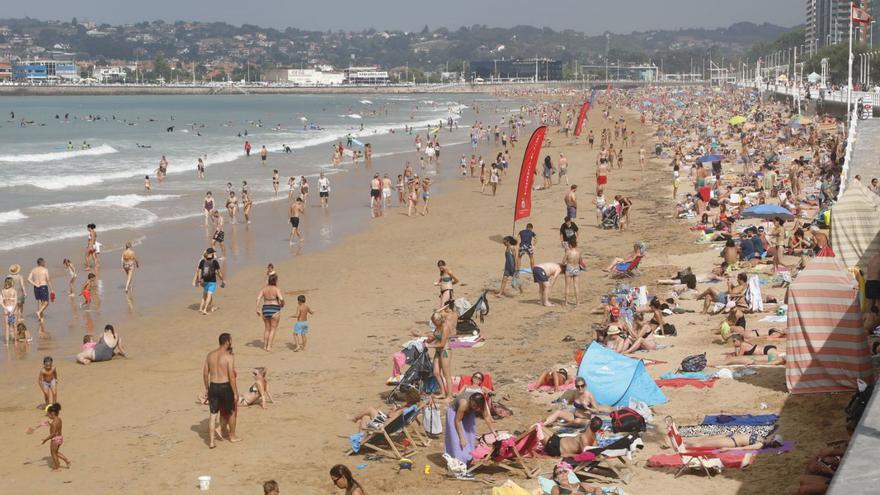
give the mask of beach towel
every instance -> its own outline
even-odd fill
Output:
[[[553,392],[553,386],[544,385],[538,386],[537,381],[528,384],[527,388],[529,392],[537,391],[542,392]],[[575,388],[574,379],[570,379],[559,386],[558,390],[561,391],[573,390]]]
[[[678,373],[668,372],[663,374],[658,378],[665,380],[677,379],[681,378],[688,379],[707,380],[711,378],[711,376],[704,372],[680,372]]]
[[[772,323],[787,323],[787,315],[768,315],[759,320],[759,322]]]
[[[657,454],[649,458],[647,462],[647,466],[653,468],[677,468],[682,466],[682,458],[680,454]],[[725,468],[740,469],[748,466],[751,462],[751,457],[744,454],[722,453],[710,457],[720,459]]]
[[[538,477],[538,482],[541,488],[543,494],[551,494],[553,488],[558,484],[550,479],[541,476]],[[573,471],[568,471],[568,482],[572,484],[580,483],[580,481]]]
[[[728,435],[737,433],[752,434],[756,434],[760,437],[765,437],[776,427],[773,425],[690,425],[688,426],[680,426],[678,429],[682,437],[698,437],[705,436]]]
[[[771,425],[776,423],[780,416],[776,414],[769,414],[755,415],[747,414],[745,415],[709,415],[705,416],[702,424],[707,425]]]
[[[713,378],[708,380],[703,380],[684,378],[678,378],[676,379],[660,379],[656,380],[656,384],[660,387],[681,388],[687,386],[691,386],[699,389],[704,388],[712,388],[717,380],[717,378]]]
[[[481,347],[484,343],[484,340],[481,336],[476,339],[459,338],[450,339],[448,343],[450,349],[475,348]]]
[[[763,312],[764,309],[759,277],[756,275],[750,275],[748,282],[748,287],[745,296],[746,301],[749,305],[750,311],[754,313]]]
[[[493,487],[492,491],[492,495],[532,495],[528,491],[521,487],[511,480],[507,480],[502,486],[498,487]]]
[[[453,384],[454,390],[458,393],[472,384],[472,375],[453,376]],[[482,387],[490,390],[494,390],[494,386],[491,374],[483,373]]]

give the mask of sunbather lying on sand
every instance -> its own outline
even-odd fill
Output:
[[[602,420],[598,417],[592,417],[589,423],[589,427],[582,433],[572,436],[561,436],[543,426],[542,427],[546,440],[544,444],[544,453],[549,456],[567,458],[579,455],[588,449],[597,446],[596,433],[602,429]]]
[[[730,301],[736,301],[736,305],[745,307],[745,303],[742,298],[748,286],[748,279],[746,273],[739,273],[737,276],[737,284],[734,286],[728,278],[728,289],[726,292],[717,290],[711,287],[697,296],[698,300],[702,299],[704,303],[702,313],[707,314],[714,303],[726,304]]]
[[[404,401],[402,405],[396,403],[387,413],[377,408],[369,407],[352,417],[351,421],[357,424],[360,431],[375,430],[380,429],[389,421],[391,421],[401,415],[406,408],[420,401],[420,393],[415,389],[411,388],[401,389],[402,400]]]
[[[560,386],[565,384],[569,380],[569,375],[567,370],[563,368],[560,368],[555,371],[546,371],[541,374],[535,383],[536,388],[545,386],[552,387],[554,392],[558,392]]]
[[[777,434],[772,434],[765,437],[761,437],[756,433],[733,433],[726,435],[719,435],[689,438],[684,439],[685,448],[696,449],[739,450],[758,450],[766,448],[773,448],[781,446],[783,442],[782,436]]]
[[[776,353],[771,351],[768,355],[756,355],[728,356],[723,358],[719,361],[709,363],[709,366],[720,367],[730,365],[760,365],[781,366],[786,364],[785,353]]]

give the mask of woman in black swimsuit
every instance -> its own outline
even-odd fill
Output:
[[[572,466],[563,461],[554,467],[552,479],[556,484],[551,490],[551,495],[585,494],[602,495],[604,491],[599,487],[582,482],[571,482],[570,479],[577,479],[571,476],[572,470]]]
[[[731,336],[733,341],[734,349],[734,356],[769,355],[778,349],[775,345],[766,345],[762,348],[755,344],[750,343],[745,340],[742,334],[735,334]]]

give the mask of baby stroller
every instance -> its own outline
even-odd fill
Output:
[[[619,216],[618,212],[616,208],[612,206],[605,209],[602,213],[602,218],[601,227],[604,229],[619,229]]]
[[[489,311],[489,305],[486,296],[485,290],[468,310],[461,313],[457,321],[456,333],[462,335],[478,335],[480,332],[480,328],[474,320],[475,315],[477,315],[481,324]]]
[[[426,349],[414,356],[409,367],[394,388],[389,394],[386,402],[391,403],[398,399],[397,395],[400,391],[408,388],[417,390],[423,394],[432,392],[436,388],[436,384],[433,374],[433,365],[429,350]]]

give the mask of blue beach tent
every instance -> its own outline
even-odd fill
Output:
[[[587,349],[579,367],[578,375],[586,380],[588,388],[595,397],[599,404],[610,406],[627,406],[631,397],[644,402],[649,406],[667,403],[667,399],[655,382],[648,373],[642,361],[624,356],[606,348],[600,344],[592,342]]]

